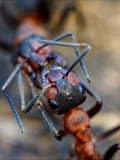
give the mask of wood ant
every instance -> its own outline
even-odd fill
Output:
[[[91,49],[91,45],[84,43],[76,43],[74,35],[70,32],[65,33],[59,36],[52,40],[48,40],[44,39],[41,35],[41,31],[39,30],[38,19],[30,15],[22,20],[15,32],[13,40],[14,47],[15,49],[11,57],[11,61],[15,68],[14,70],[2,87],[2,91],[8,102],[10,106],[15,119],[22,132],[24,132],[24,128],[16,110],[11,100],[6,92],[7,87],[17,74],[19,88],[20,92],[21,102],[21,108],[24,113],[29,112],[36,102],[41,114],[47,125],[50,130],[59,141],[68,133],[74,136],[75,138],[73,145],[73,148],[68,155],[66,159],[68,160],[72,159],[77,154],[78,159],[89,160],[109,160],[117,150],[120,150],[120,143],[116,144],[110,147],[103,158],[100,157],[96,151],[95,142],[110,135],[119,129],[120,129],[120,126],[118,126],[113,129],[98,136],[94,138],[91,134],[90,123],[90,118],[94,116],[101,108],[102,104],[101,100],[97,94],[86,84],[81,80],[77,78],[75,74],[70,71],[75,67],[77,63],[80,63],[83,73],[88,81],[90,82],[90,79],[84,64],[82,60],[85,55],[88,54]],[[70,67],[67,67],[67,63],[65,59],[61,56],[51,51],[51,48],[47,45],[56,45],[60,46],[73,47],[77,58]],[[44,108],[40,99],[43,93],[50,107],[52,112],[58,115],[64,114],[63,118],[63,122],[64,130],[57,130],[44,109]],[[26,107],[25,102],[24,91],[22,82],[22,78],[21,71],[25,73],[29,79],[31,90],[34,90],[33,87],[40,89],[40,90],[34,97]],[[96,100],[95,104],[90,110],[86,111],[79,106],[86,100],[86,92]],[[62,42],[60,40],[68,36],[72,36],[72,43]],[[39,83],[37,76],[40,74],[42,79],[42,84]],[[83,51],[80,53],[77,47],[84,47]]]
[[[71,43],[61,42],[57,42],[55,41],[71,35],[74,36],[72,33],[66,33],[58,37],[53,41],[47,40],[42,39],[40,36],[34,34],[30,36],[24,40],[15,48],[15,52],[13,52],[11,59],[12,63],[16,66],[14,70],[2,87],[2,90],[10,106],[14,116],[22,132],[24,132],[24,129],[21,122],[19,117],[12,102],[9,97],[5,91],[7,87],[14,77],[16,75],[17,75],[21,99],[21,105],[22,111],[26,113],[27,112],[31,109],[34,103],[32,101],[26,108],[25,106],[24,89],[23,91],[22,77],[20,71],[20,67],[29,78],[32,83],[30,83],[30,86],[33,90],[33,86],[40,89],[42,88],[42,90],[38,93],[37,98],[41,96],[50,87],[52,91],[52,85],[56,85],[55,82],[47,84],[46,76],[49,74],[49,70],[53,70],[54,71],[59,73],[57,74],[63,74],[62,71],[66,72],[66,73],[63,77],[65,78],[71,70],[78,62],[82,63],[82,69],[87,77],[88,80],[88,76],[89,77],[86,70],[84,70],[85,68],[84,64],[81,59],[82,58],[90,51],[91,47],[90,45],[83,43],[84,44]],[[61,56],[51,51],[49,47],[43,45],[41,49],[41,43],[45,43],[49,44],[67,46],[74,47],[76,50],[76,46],[86,46],[86,47],[80,55],[77,48],[76,53],[78,57],[74,63],[73,63],[68,71],[63,67],[64,65],[65,67],[66,63],[65,59]],[[37,75],[40,71],[42,79],[42,86],[38,83]],[[39,48],[36,49],[39,51],[34,51],[32,44],[34,44],[34,48],[35,46],[36,48],[35,43],[39,44]],[[57,64],[55,65],[49,63],[50,60],[54,60],[52,61]],[[80,100],[79,100],[76,104],[80,103]],[[54,75],[52,72],[50,73]],[[62,82],[57,81],[60,83]],[[61,73],[58,72],[60,71]],[[72,103],[71,106],[72,108]]]
[[[16,26],[12,41],[13,46],[14,50],[11,56],[11,61],[12,63],[15,67],[15,69],[8,79],[4,84],[2,88],[2,90],[10,106],[14,116],[22,132],[24,132],[24,130],[22,124],[13,104],[9,97],[5,91],[7,87],[14,77],[16,75],[17,75],[19,88],[20,92],[21,101],[21,105],[22,111],[25,110],[25,100],[21,74],[19,71],[20,69],[28,76],[29,82],[32,92],[34,92],[33,87],[37,88],[42,89],[42,87],[39,83],[37,78],[37,74],[42,72],[43,69],[50,65],[51,65],[51,60],[58,65],[62,66],[60,67],[65,67],[67,62],[66,61],[62,56],[51,51],[50,47],[45,45],[51,44],[50,45],[66,46],[69,47],[74,47],[75,52],[77,56],[79,56],[79,52],[77,47],[86,47],[87,49],[84,54],[87,54],[90,49],[91,49],[90,45],[84,43],[78,44],[75,42],[75,38],[73,34],[69,32],[61,35],[52,40],[53,41],[42,39],[44,38],[40,35],[44,33],[43,32],[39,26],[40,17],[38,9],[37,8],[35,12],[31,11],[31,13],[23,15],[22,16],[18,23],[18,26]],[[84,74],[88,81],[90,81],[90,79],[84,64],[81,57],[79,60],[80,61],[80,65]],[[57,42],[68,36],[72,36],[72,43],[61,42]],[[3,48],[7,48],[7,44],[3,43],[2,41],[0,44]],[[3,13],[8,13],[3,5],[2,11],[3,9]],[[11,14],[7,15],[11,17],[11,22],[15,18],[12,18]]]

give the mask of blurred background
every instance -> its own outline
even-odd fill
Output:
[[[91,87],[99,94],[103,102],[103,106],[100,112],[91,119],[91,126],[93,135],[94,135],[118,125],[120,122],[120,77],[119,73],[120,69],[120,7],[120,1],[68,1],[43,1],[39,1],[40,13],[43,18],[41,26],[49,39],[51,39],[65,32],[70,31],[74,33],[77,42],[83,42],[91,44],[93,48],[90,54],[83,59],[92,81]],[[60,160],[65,158],[72,142],[73,137],[69,136],[65,137],[61,142],[57,141],[46,126],[35,106],[26,116],[20,109],[20,100],[18,87],[16,78],[14,78],[6,91],[14,103],[25,127],[25,134],[21,133],[13,117],[8,104],[2,93],[0,93],[0,103],[1,107],[0,114],[0,159],[39,159],[43,160],[49,159]],[[32,10],[36,10],[36,6],[38,6],[38,0],[33,0],[25,1],[16,0],[12,1],[0,1],[0,41],[6,43],[9,47],[0,47],[0,89],[14,68],[10,61],[10,55],[12,52],[11,46],[12,42],[12,35],[19,19],[25,14],[30,12]],[[105,140],[97,144],[98,150],[100,154],[104,153],[110,145],[120,142],[120,132],[118,132]],[[62,55],[71,63],[76,59],[73,49],[65,47],[52,47],[54,50]],[[47,105],[45,105],[46,110],[49,112],[50,116],[57,128],[62,128],[61,121],[62,123],[62,116],[53,116],[49,110]],[[86,109],[90,108],[96,102],[88,95],[86,102],[81,106]],[[25,93],[27,105],[31,98],[30,91],[26,80],[24,80]],[[77,76],[86,81],[78,64],[74,70]],[[115,160],[120,160],[120,152],[117,152],[113,158]],[[71,9],[66,16],[64,10],[68,5]],[[65,41],[70,41],[70,38],[66,38]],[[62,15],[66,17],[61,20]]]

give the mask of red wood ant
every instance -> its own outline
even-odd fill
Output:
[[[25,72],[25,74],[29,77],[30,81],[30,85],[33,91],[33,86],[40,89],[42,88],[39,83],[37,77],[38,72],[40,72],[46,67],[50,65],[50,63],[51,59],[54,63],[61,65],[63,67],[65,66],[67,62],[66,61],[63,57],[51,51],[50,47],[46,46],[46,44],[57,45],[72,47],[74,47],[75,52],[77,56],[79,56],[79,52],[77,48],[83,46],[83,47],[87,47],[87,52],[85,49],[85,55],[90,49],[90,45],[83,43],[85,44],[78,44],[75,42],[75,38],[73,34],[69,32],[59,36],[52,41],[43,39],[42,35],[41,37],[42,32],[39,26],[40,16],[38,10],[35,11],[37,12],[32,12],[28,15],[29,14],[23,16],[19,22],[15,22],[19,24],[15,31],[13,41],[14,51],[11,57],[11,61],[14,66],[16,66],[15,69],[3,86],[2,89],[3,92],[10,105],[11,108],[14,116],[16,120],[22,131],[23,132],[24,130],[21,122],[19,118],[12,102],[5,91],[7,87],[12,80],[15,75],[17,75],[22,105],[22,110],[24,110],[25,106],[24,89],[23,91],[22,79],[21,75],[19,71],[20,69]],[[83,62],[82,62],[81,58],[79,59],[82,70],[88,81],[90,81],[90,80]],[[71,35],[72,39],[72,43],[58,42],[56,42],[66,37]],[[6,47],[3,42],[2,44],[1,42],[1,46]],[[9,17],[10,15],[12,20],[12,17],[9,13]],[[4,11],[3,9],[3,13],[5,13]]]
[[[42,44],[49,44],[56,45],[69,46],[74,47],[77,56],[79,56],[79,52],[77,48],[77,46],[79,47],[83,46],[87,47],[87,51],[83,52],[85,53],[90,50],[90,45],[86,44],[76,44],[74,35],[71,33],[66,33],[56,38],[52,41],[47,41],[43,39],[40,35],[41,35],[41,30],[39,26],[39,20],[40,16],[38,11],[37,9],[35,13],[31,12],[29,15],[25,13],[25,16],[21,16],[24,17],[18,22],[15,21],[13,17],[9,13],[7,16],[11,17],[11,21],[12,20],[19,24],[14,34],[13,42],[15,50],[14,51],[11,57],[12,64],[17,67],[15,67],[15,69],[3,86],[2,89],[3,92],[10,105],[11,108],[14,116],[16,120],[22,131],[23,132],[24,130],[21,122],[19,118],[12,102],[5,91],[7,87],[12,80],[15,75],[17,75],[22,105],[22,110],[24,110],[25,106],[24,94],[22,82],[22,78],[20,72],[19,73],[20,68],[24,71],[27,76],[28,74],[28,76],[32,83],[30,83],[32,89],[33,85],[37,88],[42,89],[37,79],[37,73],[42,71],[43,69],[44,68],[50,65],[50,61],[52,60],[63,67],[67,64],[66,63],[65,59],[61,56],[51,51],[50,47],[43,45],[42,47]],[[56,42],[68,36],[72,36],[72,42],[74,43]],[[80,60],[80,64],[85,75],[88,80],[90,81],[90,80],[84,65],[81,59],[78,60]],[[4,11],[3,9],[3,14],[7,13],[4,6],[3,5]],[[2,46],[6,48],[6,44],[5,46],[4,43],[1,43]]]
[[[12,63],[17,66],[4,85],[3,84],[2,90],[12,110],[14,116],[22,132],[24,132],[24,129],[17,113],[12,102],[5,91],[8,85],[17,73],[19,85],[22,105],[22,110],[25,114],[31,109],[37,101],[38,108],[41,114],[49,128],[54,135],[60,141],[64,135],[65,136],[67,132],[75,136],[74,146],[74,150],[75,150],[79,158],[95,160],[101,159],[97,154],[95,148],[93,139],[91,135],[90,126],[90,122],[89,118],[90,118],[94,115],[100,110],[102,103],[98,95],[88,86],[81,80],[78,79],[71,71],[78,62],[87,54],[90,49],[90,45],[84,43],[82,44],[71,43],[59,42],[55,42],[58,40],[66,36],[70,35],[75,36],[70,33],[66,33],[56,38],[52,41],[42,39],[39,35],[33,35],[28,37],[20,43],[15,51],[12,56]],[[57,54],[51,52],[49,47],[46,46],[49,44],[71,46],[75,48],[76,53],[78,56],[74,62],[68,70],[65,66],[66,63],[64,58]],[[20,71],[19,73],[20,68],[28,75],[31,81],[36,88],[42,89],[30,102],[25,108],[25,106],[22,82],[21,76]],[[43,93],[53,113],[58,114],[64,114],[63,120],[63,124],[65,128],[65,131],[58,131],[53,124],[46,113],[39,99]],[[86,97],[85,90],[89,94],[96,99],[96,103],[94,107],[87,112],[82,109],[79,105],[85,101]],[[31,41],[35,43],[33,39],[39,44],[36,50],[31,50],[27,53],[27,49],[26,45],[30,47]],[[119,144],[116,144],[114,149],[110,149],[105,156],[109,160],[109,154],[112,150],[113,154],[114,154],[113,150],[117,151],[119,148]],[[42,73],[41,74],[42,80],[42,88],[36,78],[38,72]],[[76,46],[86,46],[84,50],[83,50],[80,55]],[[67,159],[70,159],[73,155],[71,151]],[[55,64],[50,64],[48,61],[52,59]],[[114,131],[119,130],[120,126],[116,129],[115,127]],[[41,43],[46,43],[42,46]],[[22,52],[23,50],[24,47],[24,52]]]
[[[90,51],[91,47],[89,44],[83,43],[76,43],[75,38],[73,34],[69,32],[61,35],[51,41],[43,39],[39,30],[38,21],[33,15],[29,17],[25,17],[17,29],[14,37],[13,42],[15,49],[11,57],[12,64],[15,66],[15,69],[3,86],[2,90],[10,106],[14,116],[22,132],[24,132],[24,129],[22,123],[12,102],[6,92],[6,88],[12,80],[15,75],[17,74],[20,93],[21,101],[21,107],[23,112],[26,113],[32,108],[35,103],[37,103],[40,112],[48,127],[57,139],[60,140],[68,133],[69,133],[75,137],[75,142],[74,140],[73,146],[74,152],[72,149],[66,159],[70,159],[76,155],[79,159],[88,160],[102,160],[100,159],[108,160],[112,157],[115,152],[120,149],[120,144],[116,144],[111,147],[107,152],[103,158],[102,158],[97,154],[94,142],[100,139],[100,137],[105,137],[118,130],[120,126],[118,126],[114,129],[100,135],[93,139],[91,135],[90,124],[90,118],[96,114],[100,109],[102,105],[101,99],[99,97],[92,89],[81,80],[78,79],[71,71],[74,67],[79,61],[83,72],[88,81],[90,82],[90,79],[83,62],[82,58]],[[50,47],[47,45],[57,45],[70,47],[74,47],[77,58],[72,65],[68,69],[66,60],[61,56],[51,51]],[[60,114],[64,114],[63,121],[63,125],[66,130],[57,130],[45,111],[41,102],[40,99],[43,93],[53,113],[60,115]],[[28,77],[30,81],[30,86],[33,90],[33,86],[41,90],[35,96],[25,108],[24,90],[23,89],[22,78],[20,70],[24,72]],[[79,106],[85,101],[86,97],[85,91],[90,95],[96,100],[96,104],[90,110],[86,111]],[[68,36],[72,36],[72,43],[58,42],[60,40]],[[42,80],[42,84],[41,86],[37,78],[37,74],[41,74]],[[80,53],[77,47],[81,47],[85,47],[83,51]]]

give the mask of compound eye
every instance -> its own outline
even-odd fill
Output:
[[[53,99],[49,99],[48,102],[51,108],[56,109],[58,108],[57,102],[54,100]]]
[[[82,85],[80,83],[79,86],[78,86],[81,93],[84,94],[85,92]]]

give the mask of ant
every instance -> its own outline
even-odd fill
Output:
[[[13,65],[16,65],[15,69],[4,84],[2,88],[3,93],[7,100],[10,106],[14,116],[22,132],[24,132],[24,129],[21,122],[19,117],[12,102],[6,92],[5,92],[7,87],[14,77],[16,75],[17,75],[20,93],[21,101],[21,105],[22,111],[26,113],[27,112],[31,109],[34,103],[32,101],[26,108],[25,105],[25,100],[23,87],[22,80],[22,76],[20,70],[21,69],[28,77],[30,81],[30,86],[33,91],[33,87],[35,87],[42,90],[38,93],[37,98],[41,96],[48,88],[52,87],[53,84],[55,85],[55,83],[52,84],[47,85],[46,81],[46,77],[49,72],[49,70],[55,70],[59,73],[58,71],[61,70],[61,74],[63,69],[64,73],[66,70],[66,74],[64,75],[64,79],[65,78],[75,65],[80,61],[82,69],[85,74],[85,75],[90,82],[90,79],[88,79],[89,75],[88,75],[86,70],[84,64],[81,59],[90,51],[91,47],[90,45],[83,43],[83,44],[60,42],[56,42],[56,40],[59,40],[67,36],[73,35],[72,36],[74,39],[74,35],[72,33],[68,32],[56,38],[52,41],[43,39],[39,36],[34,34],[28,37],[19,44],[18,45],[13,53],[11,58]],[[45,43],[49,44],[67,46],[76,48],[75,49],[76,53],[78,57],[74,63],[73,63],[68,71],[63,67],[64,65],[65,67],[66,63],[65,59],[61,56],[51,51],[49,47],[45,47],[46,45],[41,46],[41,43]],[[76,46],[86,46],[86,47],[80,55]],[[40,71],[42,79],[42,86],[38,83],[37,75]],[[35,47],[35,43],[40,46],[39,47],[35,52],[33,47]],[[50,64],[50,60],[54,60],[52,61],[57,64],[55,65],[57,66]],[[79,101],[78,100],[77,104],[81,102]],[[34,43],[34,46],[30,45]],[[40,51],[40,52],[37,51],[41,50]],[[72,103],[71,106],[72,108]]]
[[[28,78],[32,93],[35,95],[33,87],[40,89],[42,89],[42,87],[39,83],[37,78],[37,74],[42,72],[43,68],[44,68],[50,65],[51,61],[51,60],[55,63],[64,67],[67,63],[65,59],[61,56],[51,51],[50,47],[46,46],[46,44],[57,45],[72,47],[74,47],[75,52],[77,56],[79,56],[79,52],[77,48],[83,46],[83,47],[87,47],[87,52],[91,49],[90,45],[83,43],[85,44],[78,44],[75,42],[75,38],[73,34],[69,32],[61,35],[56,38],[52,41],[43,39],[44,38],[40,35],[44,33],[43,32],[39,26],[40,17],[39,12],[36,7],[36,12],[31,11],[29,14],[22,16],[21,20],[18,21],[20,22],[14,22],[18,24],[18,25],[15,29],[15,30],[12,41],[13,46],[14,50],[11,56],[11,61],[12,63],[15,67],[15,69],[8,79],[4,84],[2,88],[2,90],[10,106],[14,116],[22,132],[24,132],[24,130],[22,124],[13,104],[9,97],[5,91],[7,87],[14,77],[16,75],[17,75],[19,88],[20,92],[21,101],[22,105],[21,104],[22,111],[24,110],[25,106],[25,100],[23,87],[22,80],[21,72],[19,72],[20,68],[28,77]],[[90,79],[85,67],[84,64],[81,59],[79,59],[82,70],[88,81],[90,81]],[[72,39],[72,43],[58,42],[60,40],[66,37],[71,35]],[[3,42],[0,42],[0,45],[4,48],[11,48],[11,47]],[[3,15],[8,13],[4,5],[1,7]],[[11,14],[8,14],[9,17],[11,17],[11,21],[13,20],[15,21]]]
[[[74,136],[75,140],[73,144],[73,149],[66,158],[70,159],[76,155],[79,159],[90,160],[101,160],[102,158],[97,154],[94,142],[99,138],[92,138],[91,134],[90,125],[90,118],[94,116],[101,108],[102,102],[98,95],[87,85],[83,81],[78,79],[75,74],[70,71],[79,63],[86,78],[90,83],[91,81],[84,64],[82,60],[91,50],[91,45],[84,43],[76,43],[74,34],[70,32],[65,33],[59,36],[52,40],[47,40],[42,37],[39,28],[38,23],[38,19],[33,15],[25,18],[21,22],[15,32],[13,40],[14,47],[15,49],[11,57],[11,61],[15,68],[14,70],[2,87],[2,91],[8,102],[11,108],[13,114],[19,126],[21,131],[24,132],[24,128],[16,110],[11,100],[6,92],[7,87],[15,76],[17,75],[19,88],[20,92],[21,102],[21,108],[24,113],[26,113],[30,111],[36,102],[41,114],[47,125],[50,130],[59,141],[68,133]],[[56,53],[52,52],[50,47],[47,45],[56,45],[60,46],[73,47],[77,58],[70,67],[67,67],[67,62],[63,57]],[[58,115],[64,114],[63,121],[64,130],[57,130],[44,109],[40,97],[44,94],[45,97],[50,107],[52,112]],[[22,78],[21,71],[27,75],[31,89],[33,92],[34,97],[26,107],[25,102],[24,91],[22,82]],[[96,104],[90,110],[86,111],[79,106],[86,100],[86,95],[85,91],[96,100]],[[105,160],[109,160],[113,155],[116,151],[120,149],[120,144],[115,144],[109,149],[103,158]],[[72,43],[62,42],[58,41],[70,35],[72,39]],[[101,134],[101,137],[105,137],[118,130],[120,126],[118,126],[112,130],[108,131],[107,134]],[[37,76],[40,74],[42,79],[42,84],[39,83]],[[34,91],[34,87],[41,90],[35,95]],[[84,47],[83,51],[80,53],[77,47]]]
[[[70,35],[75,36],[71,33],[66,33],[56,38],[52,41],[42,39],[39,36],[33,35],[29,37],[23,41],[18,45],[19,51],[20,51],[21,44],[25,44],[25,40],[28,42],[32,40],[28,38],[35,38],[36,36],[36,41],[41,43],[45,43],[45,44],[37,48],[37,51],[42,51],[36,54],[36,51],[31,57],[31,53],[22,57],[22,52],[18,52],[13,53],[12,58],[12,62],[17,62],[15,69],[3,86],[2,90],[12,110],[14,116],[22,132],[24,132],[24,129],[17,113],[12,102],[5,91],[8,85],[17,73],[18,79],[21,99],[22,105],[22,110],[25,114],[32,108],[35,103],[37,103],[40,112],[48,127],[57,139],[60,140],[68,133],[72,134],[75,138],[74,145],[74,149],[78,157],[85,159],[100,160],[101,158],[97,155],[90,129],[90,118],[96,114],[101,108],[102,104],[101,100],[97,94],[87,85],[83,81],[78,79],[71,71],[77,63],[81,62],[81,59],[90,51],[91,47],[90,45],[84,43],[82,44],[72,43],[58,42],[54,41],[65,37],[63,36]],[[65,60],[59,55],[52,52],[44,52],[48,44],[71,46],[75,47],[76,54],[78,55],[77,59],[74,62],[67,70],[65,64]],[[24,94],[22,83],[22,78],[20,72],[20,68],[28,75],[32,83],[31,87],[35,86],[37,88],[41,89],[35,97],[31,100],[29,104],[25,107]],[[40,98],[43,93],[53,113],[60,115],[60,114],[64,114],[63,121],[63,125],[66,130],[57,130],[54,125],[49,118],[43,107],[42,102],[41,104]],[[96,103],[93,108],[88,111],[83,111],[85,110],[78,105],[82,104],[86,98],[85,90],[89,94],[96,99]],[[110,160],[109,155],[112,149],[112,156],[119,148],[120,150],[119,144],[117,144],[113,147],[106,153],[105,157]],[[36,76],[40,71],[42,79],[42,88],[38,82]],[[77,46],[86,46],[85,49],[79,54]],[[40,61],[41,54],[47,57],[44,61]],[[117,131],[120,127],[119,125],[111,132]],[[50,64],[48,61],[52,59],[55,64]],[[74,155],[70,153],[67,159],[68,159]],[[58,64],[58,58],[61,61]],[[111,134],[110,130],[107,135]],[[48,49],[47,51],[51,49]],[[57,56],[57,61],[56,59]],[[31,71],[33,72],[28,72]],[[90,151],[89,149],[90,146]]]

